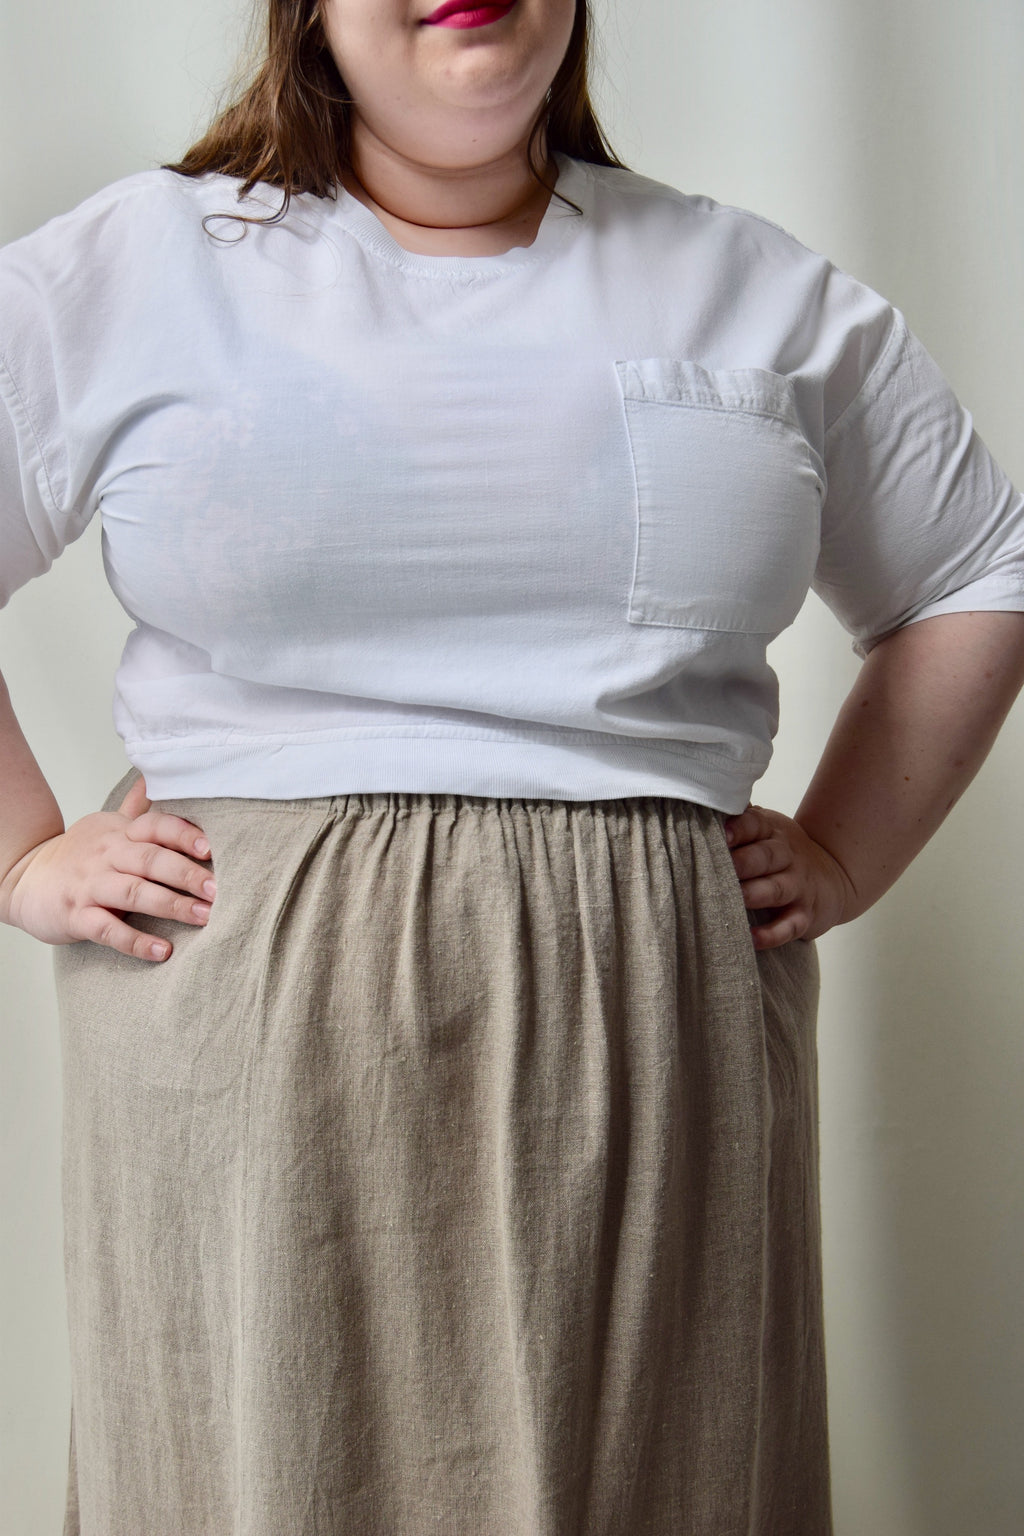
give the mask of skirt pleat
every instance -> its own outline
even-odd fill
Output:
[[[815,947],[799,942],[757,956],[717,811],[661,797],[572,802],[391,791],[289,801],[216,798],[159,803],[204,828],[219,889],[206,928],[140,917],[136,926],[172,939],[174,955],[157,965],[86,942],[55,950],[64,1085],[63,1182],[73,1424],[64,1536],[668,1536],[831,1536],[818,1179]],[[132,769],[105,802],[115,809],[137,775]]]

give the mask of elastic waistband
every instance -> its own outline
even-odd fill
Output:
[[[669,817],[704,824],[721,820],[726,813],[681,797],[653,795],[574,800],[564,798],[474,795],[451,791],[349,791],[341,794],[287,799],[223,796],[153,799],[154,808],[200,823],[205,815],[223,815],[267,817],[278,815],[313,818],[367,816],[402,818],[418,814],[443,815],[521,813],[566,819],[572,816],[599,816],[607,819]],[[133,766],[112,789],[104,805],[105,810],[116,809],[140,774]]]
[[[643,796],[574,801],[560,798],[497,797],[470,795],[453,792],[375,791],[293,799],[268,799],[244,797],[204,797],[154,801],[154,807],[192,819],[201,809],[216,808],[237,814],[327,816],[385,815],[395,817],[421,814],[492,813],[518,808],[541,815],[595,814],[604,816],[673,815],[720,819],[725,813],[677,797]]]

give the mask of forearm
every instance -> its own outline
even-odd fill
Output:
[[[1024,680],[1024,614],[975,612],[939,616],[901,629],[871,650],[839,715],[818,768],[796,814],[795,821],[838,862],[849,883],[844,922],[868,909],[895,881],[931,837],[981,766]]]
[[[26,854],[45,840],[59,835],[64,829],[64,822],[57,802],[26,740],[14,713],[6,683],[0,675],[0,921],[6,921],[7,892],[11,877]]]

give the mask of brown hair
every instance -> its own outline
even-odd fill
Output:
[[[351,163],[351,100],[327,44],[320,17],[320,0],[266,0],[267,39],[255,66],[255,77],[179,161],[161,167],[190,178],[213,172],[242,179],[239,201],[260,181],[284,190],[283,206],[269,218],[259,220],[238,214],[220,215],[247,223],[273,224],[286,215],[292,194],[311,193],[321,197],[336,197],[340,171]],[[563,60],[533,124],[527,148],[528,167],[537,181],[546,186],[533,158],[540,135],[545,127],[547,148],[593,163],[627,169],[610,149],[590,101],[588,79],[590,48],[587,0],[578,0],[570,40]]]

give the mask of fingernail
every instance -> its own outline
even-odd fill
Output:
[[[207,879],[203,885],[203,892],[211,899],[216,895],[217,887],[214,879]]]
[[[210,915],[210,908],[206,903],[194,902],[192,905],[192,912],[198,918],[204,921],[208,920]]]
[[[204,858],[210,853],[210,844],[204,837],[196,840],[194,847],[194,851]]]
[[[728,827],[725,830],[725,835],[727,843],[731,845],[735,839],[733,830]]]
[[[160,943],[153,943],[150,950],[152,957],[159,959],[164,959],[169,952],[168,947]]]

